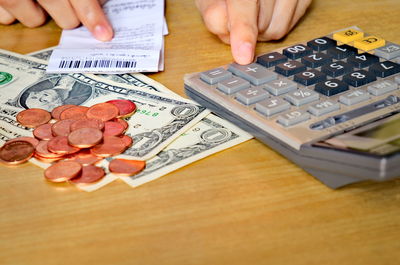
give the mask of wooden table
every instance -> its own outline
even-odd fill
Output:
[[[0,264],[97,264],[275,264],[400,264],[400,180],[383,183],[359,183],[337,190],[327,188],[303,170],[258,141],[252,140],[194,163],[134,190],[119,180],[93,193],[81,192],[69,185],[52,185],[44,181],[42,169],[29,164],[16,168],[0,167]],[[201,71],[231,62],[230,48],[206,31],[192,0],[167,0],[167,18],[170,34],[166,39],[165,71],[150,76],[183,96],[183,75],[188,72]],[[304,19],[285,40],[258,44],[257,49],[259,53],[324,35],[334,30],[354,25],[391,41],[399,43],[400,5],[398,0],[315,0]],[[61,31],[52,21],[41,28],[29,29],[19,24],[0,28],[1,35],[0,48],[22,53],[26,53],[56,45]]]

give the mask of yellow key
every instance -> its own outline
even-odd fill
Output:
[[[375,36],[368,36],[361,39],[355,40],[353,46],[361,50],[366,51],[372,50],[383,46],[385,45],[385,40],[381,38],[379,38]]]
[[[348,29],[343,31],[334,33],[333,36],[334,39],[343,43],[348,43],[358,39],[360,39],[364,37],[364,32],[352,29]]]

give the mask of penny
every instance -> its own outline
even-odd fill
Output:
[[[41,109],[34,108],[32,109],[27,109],[22,111],[17,114],[16,118],[19,123],[25,127],[34,128],[40,125],[45,124],[51,120],[51,114],[45,110]]]
[[[33,157],[38,160],[45,163],[51,163],[62,160],[63,158],[64,160],[64,156],[51,158],[47,157],[45,157],[41,156],[36,153],[35,153]]]
[[[102,141],[103,137],[103,133],[98,129],[94,128],[81,128],[71,132],[68,136],[68,143],[73,146],[80,148],[86,148],[94,146]]]
[[[68,136],[71,131],[71,126],[75,121],[75,119],[64,119],[58,121],[53,124],[52,125],[52,132],[54,136]]]
[[[62,182],[67,181],[77,176],[81,173],[82,169],[82,165],[76,162],[72,161],[60,161],[56,163],[47,168],[44,173],[45,178],[49,181],[54,182]]]
[[[38,145],[39,141],[38,139],[31,137],[27,137],[21,136],[23,137],[19,137],[11,139],[6,142],[10,143],[8,142],[19,141],[26,141],[30,143],[35,147]]]
[[[53,137],[52,128],[53,124],[48,123],[40,125],[33,130],[33,135],[37,138],[41,140],[49,140]]]
[[[111,120],[111,121],[117,122],[123,125],[124,127],[124,132],[128,129],[129,125],[124,119],[116,118]]]
[[[140,172],[144,169],[146,165],[145,161],[136,160],[120,159],[113,159],[109,164],[109,169],[112,173],[124,176],[132,176]]]
[[[53,153],[48,150],[48,144],[49,140],[41,140],[43,141],[39,141],[38,145],[35,148],[35,155],[39,155],[41,157],[50,159],[55,158],[61,158],[65,156],[63,154],[59,154]]]
[[[0,162],[1,162],[8,165],[14,165],[23,163],[30,159],[33,155],[35,150],[34,146],[30,143],[26,141],[14,141],[12,142],[8,142],[3,145],[0,149]]]
[[[69,155],[67,158],[69,160],[77,162],[83,165],[86,165],[95,164],[103,159],[103,158],[96,156],[91,153],[90,149],[83,149],[78,152],[74,154]]]
[[[124,142],[126,147],[127,148],[128,148],[132,145],[133,141],[131,137],[127,135],[124,135],[120,137]]]
[[[95,146],[91,148],[91,151],[94,155],[102,157],[107,157],[117,155],[125,151],[126,147],[124,142],[120,137],[112,136],[106,136],[104,137],[103,138],[103,143]]]
[[[61,112],[60,117],[61,120],[68,119],[79,119],[86,118],[86,113],[88,109],[88,107],[82,106],[74,106],[70,108],[68,108],[66,109]]]
[[[48,145],[47,147],[49,151],[58,154],[70,154],[78,152],[80,149],[80,148],[73,146],[69,145],[67,136],[57,136],[48,141]]]
[[[74,131],[81,128],[95,128],[101,130],[103,130],[104,126],[104,122],[100,120],[96,119],[80,119],[78,120],[74,120],[76,121],[72,123],[70,127],[71,131]]]
[[[85,115],[89,118],[100,119],[98,120],[106,121],[110,120],[118,116],[119,112],[118,108],[114,105],[110,103],[99,103],[90,107]]]
[[[81,185],[94,183],[102,179],[105,175],[104,169],[93,165],[82,166],[82,170],[81,174],[74,178],[70,180],[72,183]]]
[[[116,100],[111,100],[106,102],[106,103],[110,103],[115,105],[119,110],[119,114],[118,117],[127,117],[133,114],[136,110],[136,104],[129,100],[118,99]]]
[[[51,113],[52,117],[57,120],[60,120],[60,116],[63,111],[69,108],[76,106],[77,105],[63,105],[59,106],[53,109]]]
[[[125,130],[124,126],[121,123],[113,121],[107,121],[105,122],[104,123],[104,136],[117,136],[123,134]]]

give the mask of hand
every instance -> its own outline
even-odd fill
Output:
[[[205,24],[209,31],[215,34],[224,42],[231,45],[232,54],[236,62],[240,64],[247,64],[252,62],[254,58],[255,47],[257,40],[262,41],[277,40],[285,36],[294,26],[305,13],[312,0],[196,0],[196,4],[203,18]]]
[[[10,24],[17,20],[29,27],[36,27],[46,23],[47,14],[49,14],[62,29],[71,29],[77,27],[82,23],[96,38],[102,41],[107,41],[112,39],[113,35],[113,30],[108,20],[102,10],[101,6],[105,0],[34,0],[0,0],[0,24]]]

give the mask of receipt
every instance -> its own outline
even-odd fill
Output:
[[[52,73],[72,73],[76,72],[91,73],[155,72],[163,69],[164,42],[163,35],[169,34],[164,17],[164,0],[109,0],[103,7],[105,13],[113,27],[114,31],[114,38],[108,42],[103,42],[96,40],[84,26],[71,30],[63,30],[59,44],[53,52],[50,58],[47,72]]]

